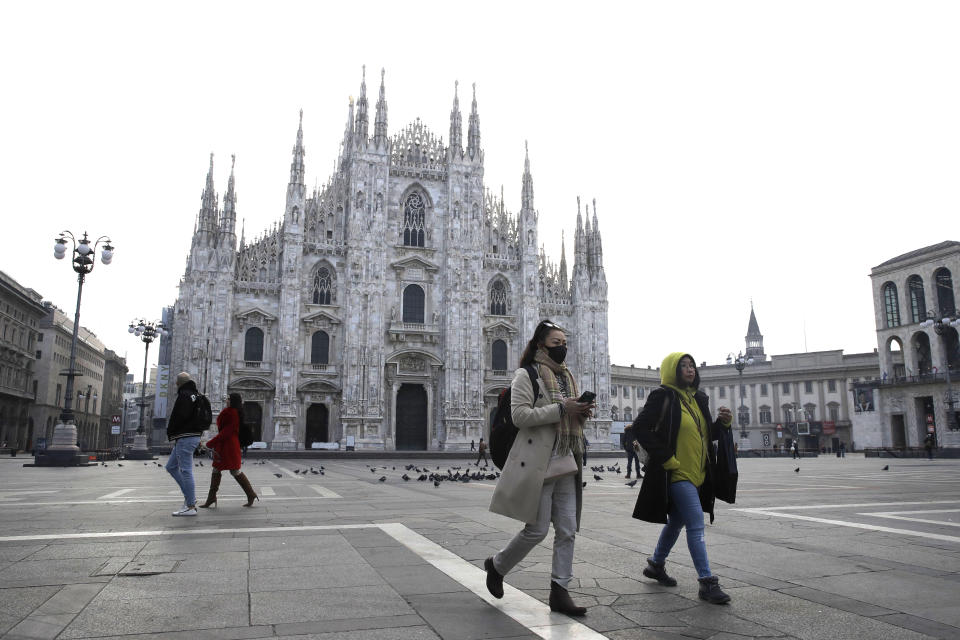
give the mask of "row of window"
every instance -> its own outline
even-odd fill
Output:
[[[937,302],[940,314],[944,316],[956,316],[956,310],[955,299],[951,273],[946,267],[937,269],[934,273],[934,279]],[[919,275],[910,275],[906,282],[909,304],[910,323],[920,323],[927,319],[927,310],[923,280]],[[886,328],[893,328],[901,325],[900,303],[896,283],[889,281],[882,286],[882,294],[885,314]]]
[[[790,405],[783,405],[781,409],[783,422],[787,422],[816,420],[817,406],[813,404],[806,404],[801,410]],[[634,418],[632,407],[625,407],[621,410],[618,406],[611,406],[611,417],[613,421],[631,422]],[[772,408],[765,405],[759,408],[759,424],[773,424]],[[831,402],[827,406],[828,420],[835,422],[839,420],[839,404]],[[738,410],[738,424],[750,424],[750,411],[748,407],[742,405]]]
[[[630,398],[630,386],[611,385],[611,397],[618,397],[618,392],[622,392],[622,398]],[[807,380],[802,382],[803,386],[803,392],[809,394],[814,392],[814,381]],[[828,392],[833,393],[837,392],[837,381],[834,379],[827,379],[827,386]],[[767,383],[759,383],[759,395],[764,397],[769,395],[769,387]],[[792,382],[782,382],[780,391],[784,394],[791,394]],[[718,386],[717,391],[719,398],[726,398],[727,386]],[[635,396],[638,398],[643,398],[645,394],[645,390],[642,386],[635,389]],[[746,395],[747,391],[747,385],[740,385],[740,393]],[[711,388],[707,387],[703,389],[707,393],[711,393]]]

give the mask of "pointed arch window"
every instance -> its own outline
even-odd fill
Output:
[[[498,280],[491,286],[489,295],[490,299],[490,315],[507,315],[507,296],[506,289],[502,281]]]
[[[900,316],[896,285],[892,282],[887,282],[882,288],[887,328],[893,328],[901,325]]]
[[[425,232],[424,230],[425,222],[425,204],[422,195],[418,192],[413,192],[405,199],[404,206],[403,243],[406,246],[424,247]]]
[[[321,330],[314,333],[311,339],[311,364],[329,364],[329,334]]]
[[[319,267],[315,274],[313,283],[312,300],[313,304],[331,305],[332,295],[333,286],[331,274],[329,269],[325,267]]]
[[[940,268],[934,274],[937,293],[937,299],[939,310],[941,316],[956,316],[956,307],[951,272],[946,268]]]
[[[425,321],[425,296],[424,291],[419,285],[411,284],[406,287],[403,292],[403,322],[423,324]]]
[[[919,323],[926,320],[926,313],[925,298],[922,278],[918,275],[911,275],[907,281],[907,286],[909,294],[911,317],[912,323]]]
[[[261,362],[263,359],[263,351],[264,335],[262,330],[256,327],[252,327],[246,331],[244,346],[244,360],[250,362]]]
[[[492,369],[495,371],[506,371],[507,367],[507,344],[502,340],[497,339],[492,343]]]

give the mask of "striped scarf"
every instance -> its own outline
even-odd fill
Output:
[[[553,402],[562,403],[565,398],[556,377],[562,376],[566,384],[567,397],[574,398],[579,397],[579,391],[575,379],[565,364],[558,364],[550,358],[545,349],[541,348],[537,352],[534,360],[539,365],[538,370],[544,388]],[[582,420],[576,419],[563,411],[558,427],[555,451],[557,455],[563,456],[572,451],[578,460],[582,460],[583,448],[583,439]]]

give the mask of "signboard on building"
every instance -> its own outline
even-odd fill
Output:
[[[834,421],[825,421],[822,423],[823,435],[833,435],[836,431],[836,425]]]
[[[111,434],[114,435],[119,435],[121,431],[121,426],[118,424],[113,424],[111,427]]]

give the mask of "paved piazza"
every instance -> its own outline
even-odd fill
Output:
[[[849,455],[846,459],[742,459],[738,505],[718,504],[716,524],[706,527],[711,566],[734,601],[726,607],[699,602],[695,574],[682,536],[669,563],[680,586],[666,589],[640,575],[660,528],[629,518],[638,489],[608,470],[586,487],[583,525],[577,540],[572,597],[590,609],[580,621],[548,612],[550,546],[540,546],[508,578],[505,599],[496,601],[485,592],[482,562],[518,531],[518,523],[486,511],[495,481],[417,482],[418,474],[403,467],[466,468],[466,460],[273,460],[245,467],[262,500],[252,509],[242,508],[242,491],[230,477],[224,475],[220,508],[179,520],[169,515],[181,503],[173,479],[153,462],[70,469],[24,468],[25,458],[0,458],[0,634],[4,638],[278,638],[373,640],[503,638],[711,638],[858,638],[881,639],[960,638],[960,461],[878,460]],[[199,498],[205,495],[210,476],[208,463],[197,469]],[[593,457],[587,465],[613,465],[617,459]]]

